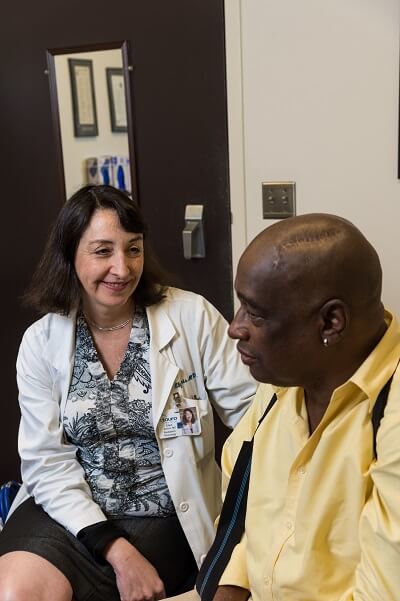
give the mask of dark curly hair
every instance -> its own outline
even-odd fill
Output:
[[[79,307],[81,300],[81,286],[75,271],[74,263],[77,246],[96,209],[110,209],[116,211],[123,229],[128,232],[143,233],[145,257],[143,273],[135,292],[136,301],[144,307],[160,302],[163,298],[168,276],[158,264],[146,240],[146,226],[139,206],[125,193],[108,185],[87,185],[76,192],[63,206],[52,229],[40,262],[34,274],[31,285],[24,297],[24,302],[44,313],[53,312],[68,316],[70,311]]]

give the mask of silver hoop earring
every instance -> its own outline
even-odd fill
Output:
[[[327,347],[329,343],[328,338],[324,337],[326,338],[323,338],[323,344],[326,348]]]

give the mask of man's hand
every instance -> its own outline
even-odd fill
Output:
[[[250,594],[249,590],[236,586],[227,585],[223,585],[218,587],[214,596],[213,601],[245,601],[249,598]]]
[[[154,601],[165,598],[165,594],[164,585],[156,570],[139,551],[124,538],[118,538],[111,542],[106,548],[104,554],[105,559],[110,563],[114,570],[116,575],[116,581],[120,596],[122,601]]]

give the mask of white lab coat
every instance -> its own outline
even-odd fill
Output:
[[[175,508],[196,560],[200,564],[214,537],[214,521],[221,507],[220,471],[214,460],[214,438],[212,404],[224,422],[232,428],[244,413],[255,393],[256,383],[240,360],[235,344],[227,335],[227,323],[217,310],[201,296],[170,287],[164,302],[146,308],[150,330],[150,364],[152,384],[153,422],[160,450],[162,465]],[[94,502],[82,468],[76,458],[76,448],[64,440],[62,421],[74,363],[76,314],[66,317],[55,314],[48,314],[28,328],[21,343],[17,363],[17,375],[21,413],[19,440],[23,484],[12,506],[11,512],[29,495],[54,519],[75,535],[82,528],[106,519],[100,507]],[[164,411],[172,406],[172,396],[175,391],[188,400],[197,397],[201,424],[201,435],[162,439],[160,419]]]

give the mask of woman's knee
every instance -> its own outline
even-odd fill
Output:
[[[45,601],[72,601],[72,589],[66,577],[54,566],[46,560],[32,553],[18,551],[16,552],[8,553],[0,557],[0,601]]]

